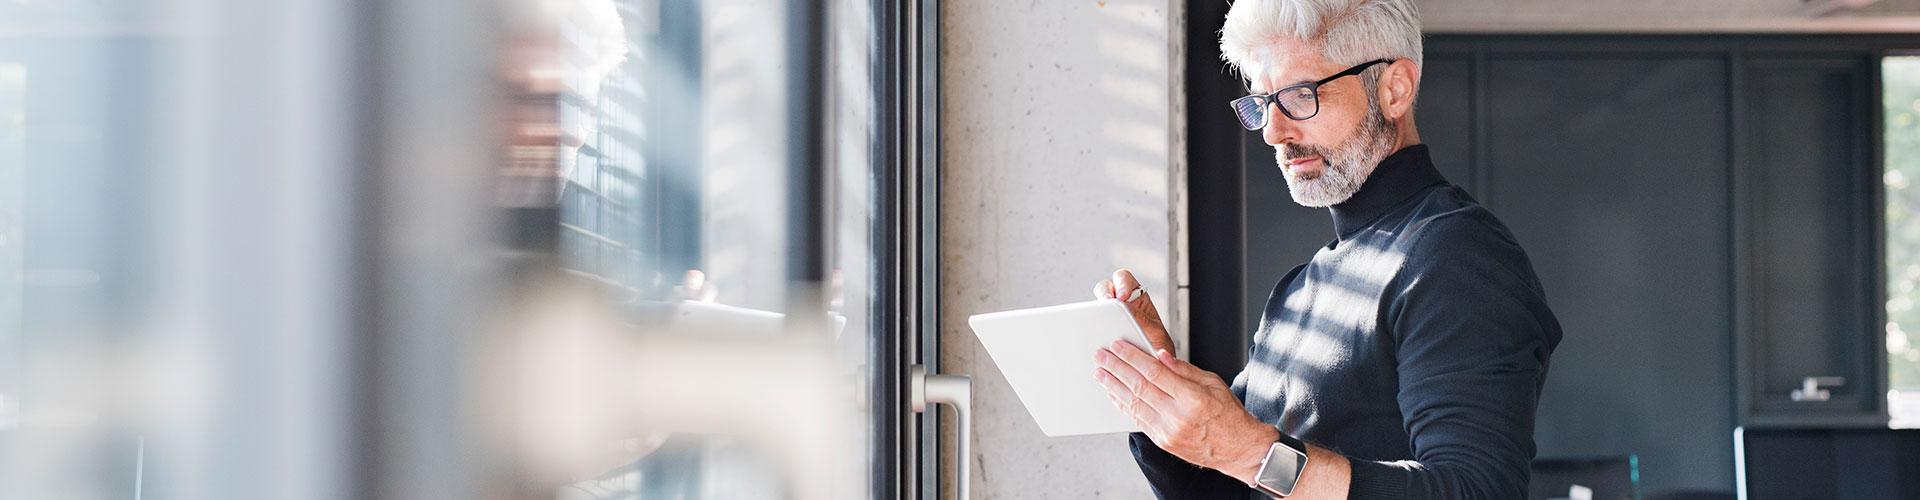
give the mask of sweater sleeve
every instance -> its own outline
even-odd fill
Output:
[[[1530,464],[1535,452],[1533,437],[1535,411],[1551,353],[1561,335],[1525,255],[1505,230],[1492,223],[1457,214],[1435,219],[1415,242],[1400,273],[1389,284],[1390,301],[1383,316],[1396,341],[1399,391],[1397,399],[1411,443],[1414,460],[1383,462],[1352,460],[1350,498],[1466,499],[1525,498]]]
[[[1163,450],[1151,441],[1145,434],[1136,432],[1129,435],[1130,447],[1135,458],[1157,497],[1164,500],[1179,499],[1199,499],[1248,498],[1253,490],[1238,480],[1214,470],[1196,466]]]

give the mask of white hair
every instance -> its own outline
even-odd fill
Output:
[[[628,34],[614,0],[513,0],[507,2],[512,41],[515,49],[539,55],[537,60],[526,62],[531,67],[515,68],[533,79],[555,79],[559,81],[535,82],[533,86],[546,91],[557,83],[591,101],[596,99],[604,81],[625,62],[628,52]]]
[[[1238,69],[1255,62],[1258,52],[1281,40],[1299,41],[1318,48],[1322,56],[1337,64],[1354,65],[1381,58],[1412,60],[1417,67],[1423,67],[1421,25],[1412,0],[1238,0],[1232,4],[1221,32],[1220,47],[1223,59]],[[1370,89],[1377,85],[1378,72],[1371,69],[1362,77]]]

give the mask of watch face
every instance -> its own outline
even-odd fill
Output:
[[[1276,442],[1270,448],[1267,456],[1258,474],[1257,481],[1261,486],[1283,496],[1291,494],[1306,463],[1307,457],[1303,451],[1294,448],[1282,442]]]

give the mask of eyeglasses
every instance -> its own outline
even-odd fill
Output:
[[[1354,66],[1321,80],[1288,86],[1267,94],[1255,94],[1232,100],[1231,105],[1242,126],[1248,130],[1259,130],[1266,126],[1269,118],[1267,110],[1269,104],[1277,104],[1282,113],[1292,120],[1305,120],[1317,115],[1319,108],[1317,89],[1323,85],[1340,78],[1359,74],[1373,65],[1391,63],[1393,59],[1378,59]]]

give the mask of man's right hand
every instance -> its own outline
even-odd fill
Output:
[[[1147,292],[1130,271],[1125,269],[1119,269],[1114,272],[1111,278],[1100,282],[1094,288],[1095,297],[1101,299],[1116,298],[1123,301],[1145,335],[1153,350],[1164,350],[1170,353],[1177,353],[1175,346]]]

